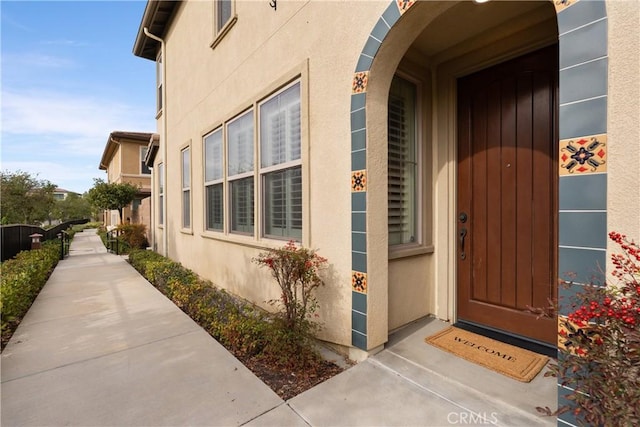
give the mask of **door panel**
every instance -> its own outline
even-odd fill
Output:
[[[458,319],[467,321],[549,343],[556,343],[557,325],[555,319],[537,319],[525,311],[527,307],[544,307],[556,293],[557,191],[556,133],[557,46],[551,46],[495,66],[458,80],[458,214],[466,213],[466,221],[458,220]]]

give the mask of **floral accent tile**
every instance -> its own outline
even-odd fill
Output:
[[[352,172],[351,177],[351,186],[352,192],[362,192],[366,191],[366,186],[367,182],[366,177],[366,170],[362,170],[360,171],[356,171]]]
[[[401,15],[405,13],[409,8],[415,4],[416,0],[396,0],[397,5],[399,9]]]
[[[560,147],[559,162],[560,168],[559,175],[582,174],[597,172],[606,172],[607,135],[599,135],[563,140],[560,141]]]
[[[588,326],[581,327],[577,325],[564,316],[558,316],[558,331],[559,335],[558,342],[558,347],[564,350],[568,350],[573,354],[577,354],[581,356],[585,354],[585,351],[578,344],[581,340],[588,339],[592,341],[600,339],[597,332],[594,328]]]
[[[368,77],[369,71],[364,71],[362,72],[356,72],[353,81],[352,90],[352,94],[362,93],[366,92],[366,88],[368,81]]]
[[[356,272],[358,271],[352,271],[352,290],[358,292],[366,294],[367,292],[367,277],[366,273]]]
[[[556,8],[556,13],[558,13],[570,6],[578,1],[579,0],[555,0],[554,2],[555,10]]]

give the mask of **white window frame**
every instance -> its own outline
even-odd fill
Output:
[[[213,5],[213,40],[210,46],[212,49],[216,47],[237,21],[236,8],[236,0],[214,0]],[[229,17],[223,22],[221,22],[221,7],[224,2],[228,2],[230,7]]]
[[[421,248],[424,244],[424,183],[424,168],[423,127],[424,125],[422,107],[423,99],[422,95],[423,89],[423,85],[421,81],[405,73],[398,71],[394,76],[402,79],[414,85],[415,89],[415,130],[414,145],[416,165],[414,184],[415,188],[414,214],[414,241],[395,244],[389,243],[389,253],[396,256],[411,255],[405,251],[416,248]]]
[[[164,208],[164,199],[165,195],[164,192],[165,188],[164,177],[164,163],[160,162],[162,163],[158,163],[157,169],[158,173],[158,225],[163,227],[164,223],[164,219],[165,215]]]
[[[220,232],[225,232],[225,196],[226,192],[225,187],[225,171],[226,167],[225,156],[225,137],[222,125],[216,129],[210,132],[203,137],[203,149],[204,179],[204,227],[205,231]],[[221,211],[222,219],[220,228],[210,227],[209,221],[210,211],[209,196],[208,189],[213,186],[220,186],[222,189],[222,202]],[[220,172],[219,177],[212,176],[208,176],[207,172],[209,160],[215,162],[215,158],[210,160],[207,155],[207,151],[208,138],[213,137],[219,133],[220,135],[220,155],[219,164]]]
[[[157,114],[159,115],[163,110],[163,86],[164,82],[163,69],[163,61],[162,54],[161,52],[157,54],[156,65],[156,78],[157,94],[156,92],[157,100]]]
[[[144,159],[145,159],[148,148],[145,146],[140,146],[140,174],[143,175],[150,175],[151,173],[151,168],[150,168],[145,164]],[[146,167],[146,172],[145,170]]]
[[[301,241],[303,232],[304,222],[304,215],[302,211],[304,203],[304,188],[302,176],[302,150],[303,146],[302,123],[303,119],[302,114],[302,83],[300,78],[281,88],[259,103],[257,109],[258,113],[259,153],[259,165],[260,197],[261,203],[260,216],[262,237],[279,240],[292,240]],[[286,161],[273,165],[263,166],[263,158],[267,156],[263,151],[262,121],[263,117],[262,107],[295,86],[298,86],[299,128],[300,133],[299,136],[298,158]],[[267,177],[274,172],[284,172],[298,168],[300,172],[300,210],[300,224],[299,235],[293,235],[292,233],[280,235],[267,233]],[[292,217],[285,213],[285,217],[291,221]],[[281,109],[278,114],[282,113]]]
[[[181,208],[182,206],[181,221],[182,229],[189,230],[191,229],[192,204],[191,189],[191,153],[190,146],[186,146],[180,150],[181,168]]]
[[[226,164],[227,184],[226,189],[228,209],[227,221],[228,233],[244,235],[254,235],[256,227],[256,211],[255,213],[256,199],[255,170],[255,137],[256,133],[255,126],[255,110],[253,106],[225,123],[225,128]],[[231,156],[235,152],[231,145],[232,132],[229,129],[234,123],[248,116],[251,115],[251,138],[249,139],[251,146],[251,166],[238,171],[232,169],[236,169],[236,165],[232,161]],[[251,207],[248,213],[253,220],[251,226],[247,225],[248,230],[241,230],[234,227],[234,209],[233,196],[234,198],[233,183],[245,180],[249,181],[253,179],[253,190],[251,193],[252,200]]]

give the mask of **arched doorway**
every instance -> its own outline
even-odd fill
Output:
[[[606,162],[606,86],[595,94],[584,88],[602,87],[606,79],[606,16],[603,2],[490,2],[482,5],[471,2],[428,2],[394,1],[388,7],[372,31],[359,59],[354,78],[351,107],[352,123],[367,123],[364,128],[352,129],[352,212],[366,228],[352,230],[353,242],[352,281],[354,316],[360,316],[352,329],[352,345],[368,351],[386,342],[389,330],[424,314],[431,313],[443,319],[458,320],[459,314],[461,235],[458,163],[458,83],[461,78],[554,44],[559,43],[559,75],[557,137],[553,137],[552,170],[552,196],[558,203],[551,208],[553,238],[551,263],[552,279],[604,259],[605,243],[577,244],[573,231],[593,213],[589,204],[576,201],[576,192],[584,194],[584,186],[594,184],[589,191],[606,192]],[[414,84],[419,99],[419,160],[423,163],[415,187],[419,190],[417,236],[398,252],[389,246],[389,173],[388,133],[390,88],[395,74]],[[596,161],[586,166],[572,163],[571,154],[594,139],[599,150],[588,151]],[[598,43],[594,51],[586,52],[586,42],[592,47],[595,39]],[[480,316],[479,324],[500,329],[504,327],[490,325]],[[528,336],[518,329],[514,334]],[[588,110],[588,118],[579,115]],[[466,245],[472,244],[467,234]]]

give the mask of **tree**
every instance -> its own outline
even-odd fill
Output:
[[[63,222],[69,220],[90,218],[92,215],[92,206],[86,198],[76,193],[69,193],[65,199],[56,201],[56,204],[54,208],[54,216]]]
[[[94,178],[94,186],[88,191],[87,196],[89,203],[98,209],[107,210],[118,210],[121,222],[123,219],[123,208],[132,202],[140,191],[140,187],[130,183],[107,183],[103,180],[98,178]]]
[[[57,186],[46,180],[40,180],[36,178],[38,177],[19,170],[15,172],[7,171],[0,172],[0,186],[1,220],[2,224],[24,223],[27,224],[39,224],[48,218],[55,204],[55,200],[52,194]]]

